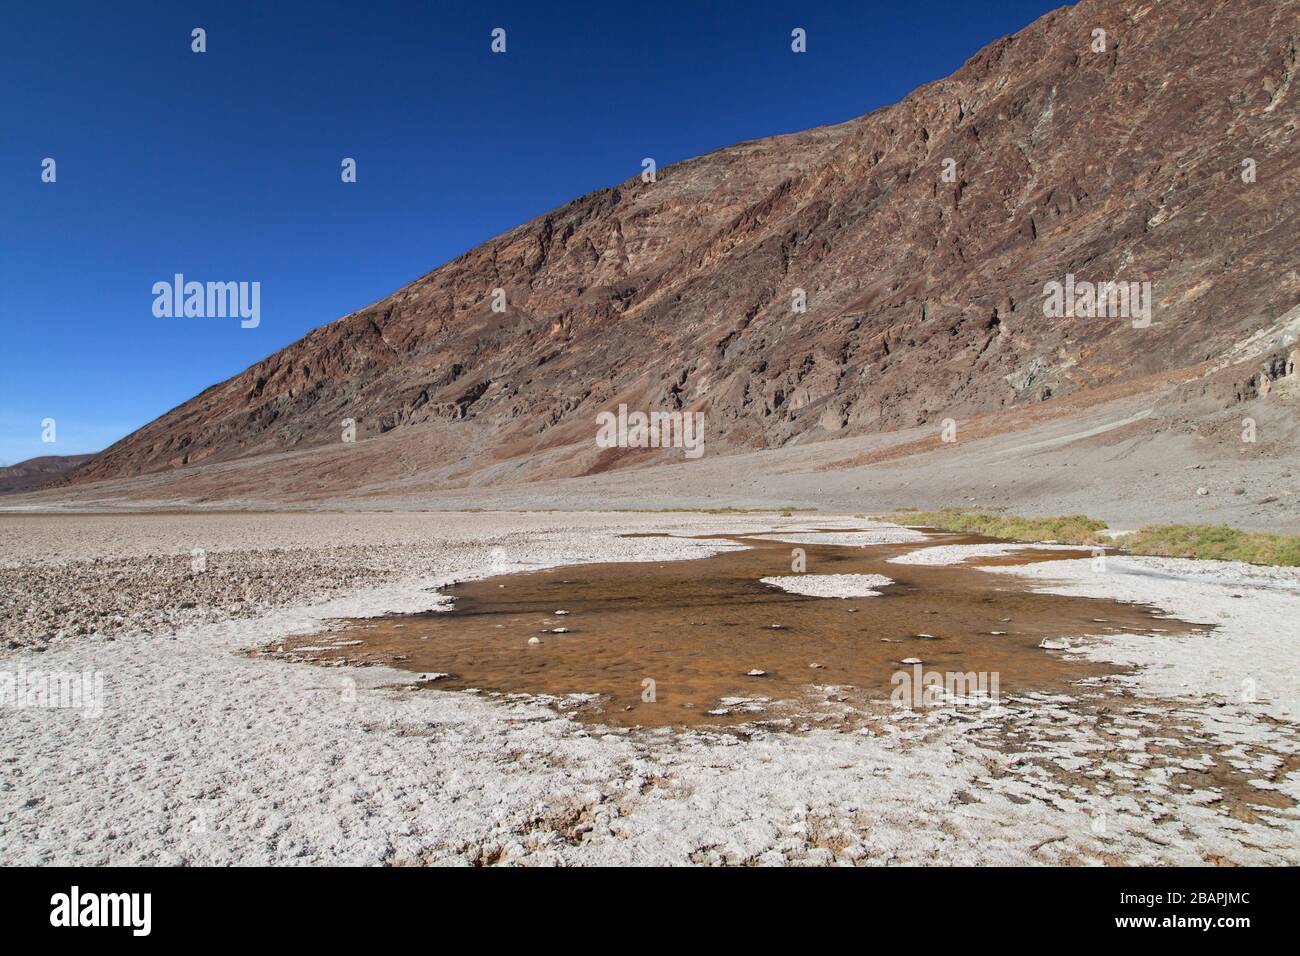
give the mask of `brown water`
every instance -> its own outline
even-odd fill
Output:
[[[1111,633],[1189,633],[1203,628],[1159,616],[1155,608],[1105,600],[1032,593],[1021,579],[960,566],[930,567],[886,563],[917,544],[860,547],[772,542],[745,536],[716,536],[744,543],[751,548],[696,560],[571,566],[465,582],[446,589],[455,598],[452,611],[352,621],[343,630],[285,642],[282,653],[323,663],[384,664],[416,672],[448,672],[451,676],[427,687],[547,695],[596,694],[600,697],[577,708],[579,717],[624,725],[675,726],[736,723],[763,714],[792,713],[828,695],[814,686],[836,685],[835,699],[887,700],[904,658],[920,658],[923,671],[997,673],[1000,693],[1067,691],[1078,680],[1117,672],[1117,668],[1077,661],[1038,646],[1045,638],[1075,642],[1082,635]],[[806,551],[808,574],[882,574],[896,581],[875,597],[841,599],[799,596],[759,582],[762,577],[790,574],[794,547]],[[1000,559],[979,558],[977,563],[1002,565],[1091,556],[1091,551],[1024,550]],[[944,534],[938,543],[977,543],[992,539]],[[723,705],[724,698],[766,698],[772,703]],[[644,700],[646,678],[654,681],[654,701]]]

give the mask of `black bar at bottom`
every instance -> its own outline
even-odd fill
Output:
[[[667,929],[690,920],[697,940],[701,925],[726,936],[731,945],[749,936],[764,937],[780,924],[802,924],[807,933],[870,935],[903,925],[956,940],[975,932],[1055,931],[1062,940],[1197,933],[1229,943],[1236,934],[1262,928],[1277,932],[1291,924],[1288,869],[875,869],[827,873],[742,874],[693,870],[663,871],[475,874],[461,870],[375,869],[47,869],[0,869],[0,922],[10,943],[34,934],[52,940],[75,933],[80,942],[99,935],[124,941],[284,941],[298,946],[311,943],[374,942],[390,929],[434,939],[449,931],[486,931],[490,938],[517,934],[578,941],[607,924],[618,935],[639,929],[665,944]]]

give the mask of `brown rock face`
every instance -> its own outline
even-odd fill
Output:
[[[409,467],[476,473],[495,460],[517,459],[510,476],[581,473],[648,459],[649,454],[595,448],[596,414],[625,401],[634,410],[704,410],[708,448],[766,447],[968,416],[1207,362],[1278,319],[1300,300],[1296,239],[1300,216],[1300,151],[1296,150],[1300,16],[1297,0],[1084,0],[987,47],[950,78],[920,88],[901,102],[841,125],[740,144],[580,198],[474,249],[371,306],[337,320],[166,414],[108,449],[70,478],[76,483],[340,441],[343,418],[355,419],[359,440],[396,429],[450,436],[410,442],[421,458]],[[1127,317],[1044,317],[1044,286],[1071,273],[1081,282],[1151,282],[1151,326],[1137,329]],[[504,289],[505,312],[493,312],[494,289]],[[1096,28],[1106,30],[1105,51],[1093,51]],[[806,312],[793,309],[798,289],[806,295]]]

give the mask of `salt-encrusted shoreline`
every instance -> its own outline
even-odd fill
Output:
[[[1252,659],[1284,668],[1288,646],[1279,633],[1264,635],[1250,624],[1295,620],[1300,597],[1281,589],[1250,597],[1270,602],[1256,614],[1224,585],[1202,588],[1133,575],[1107,583],[1107,595],[1176,602],[1232,628],[1223,639],[1179,638],[1144,643],[1113,636],[1083,642],[1083,652],[1130,656],[1140,670],[1121,709],[1100,715],[1058,696],[1005,700],[1000,708],[889,713],[852,732],[777,733],[756,725],[747,740],[731,733],[618,730],[570,721],[543,701],[410,689],[414,675],[380,668],[322,668],[236,653],[293,633],[311,633],[329,619],[426,609],[441,602],[435,590],[453,579],[588,560],[662,560],[710,553],[731,543],[619,537],[620,532],[729,533],[795,525],[770,519],[648,515],[432,515],[422,527],[411,516],[330,516],[325,539],[346,546],[393,546],[407,569],[396,580],[344,591],[316,604],[272,608],[254,618],[195,623],[112,640],[67,637],[35,650],[0,651],[0,665],[103,672],[106,700],[101,720],[51,708],[12,708],[0,719],[0,853],[12,863],[280,863],[483,862],[560,863],[752,862],[965,863],[1070,862],[1296,864],[1300,832],[1293,809],[1254,808],[1248,820],[1229,815],[1204,788],[1183,789],[1190,754],[1165,752],[1173,724],[1190,726],[1196,752],[1241,764],[1241,771],[1289,795],[1295,786],[1275,764],[1294,744],[1295,683],[1263,683],[1273,699],[1263,711],[1221,702]],[[295,516],[260,516],[261,528],[236,533],[181,516],[158,526],[154,541],[135,539],[127,517],[101,540],[49,547],[45,553],[185,553],[197,537],[277,548],[323,527]],[[1101,587],[1068,568],[1085,560],[996,570],[1069,580],[1050,587]],[[838,707],[836,688],[812,688],[810,702]],[[1176,711],[1157,694],[1180,689]],[[1205,679],[1182,688],[1193,665]]]
[[[1000,557],[1026,549],[1041,550],[1079,550],[1081,546],[1050,544],[1022,544],[1006,542],[993,543],[954,545],[937,545],[902,554],[888,559],[890,563],[927,566],[934,566],[955,564],[981,557]]]
[[[923,542],[927,537],[924,533],[905,527],[885,525],[862,530],[848,530],[840,532],[794,530],[777,534],[759,534],[752,536],[759,540],[774,541],[783,543],[821,545],[825,544],[849,547],[863,547],[875,545]]]
[[[1101,565],[1088,559],[1061,560],[1020,566],[981,568],[988,572],[1012,574],[1042,582],[1038,589],[1047,593],[1087,596],[1150,604],[1181,620],[1214,626],[1210,633],[1189,638],[1159,635],[1105,634],[1080,642],[1074,650],[1090,659],[1138,667],[1123,683],[1148,696],[1214,698],[1254,714],[1292,722],[1300,719],[1300,600],[1300,568],[1262,568],[1238,562],[1135,556],[1110,556]]]

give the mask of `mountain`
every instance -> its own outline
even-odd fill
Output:
[[[1181,388],[1213,412],[1283,374],[1300,324],[1296,237],[1300,223],[1300,150],[1296,149],[1300,2],[1271,0],[1083,0],[984,48],[951,77],[923,86],[898,103],[842,124],[735,145],[584,196],[481,245],[377,302],[325,326],[172,410],[101,453],[66,479],[75,484],[317,447],[340,450],[344,418],[356,421],[357,458],[309,475],[319,493],[363,484],[371,469],[391,475],[435,474],[450,484],[586,474],[680,456],[678,451],[597,448],[596,415],[625,402],[631,409],[703,411],[710,454],[825,440],[1059,403],[1062,409],[1119,386]],[[1044,313],[1049,282],[1150,282],[1151,322]],[[805,293],[806,311],[793,310],[797,289]]]
[[[0,494],[19,493],[33,490],[51,484],[67,475],[74,469],[92,459],[94,454],[81,454],[64,456],[42,456],[29,459],[11,466],[0,466]]]

